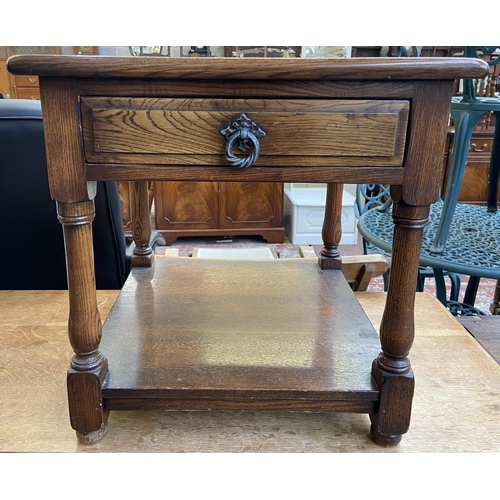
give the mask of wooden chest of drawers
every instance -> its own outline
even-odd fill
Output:
[[[39,82],[39,78],[36,76],[18,76],[14,76],[12,85],[15,92],[15,97],[21,99],[27,99],[38,100],[40,99]]]
[[[463,180],[459,196],[459,202],[469,203],[481,205],[486,205],[490,163],[493,141],[493,136],[494,126],[486,131],[475,131],[472,136]],[[443,187],[443,192],[448,178],[449,160],[454,142],[454,133],[450,132],[450,137],[448,154],[445,163],[445,171]]]
[[[414,335],[413,308],[423,226],[438,195],[453,83],[457,77],[479,78],[488,72],[486,62],[459,58],[317,60],[297,59],[182,59],[90,57],[25,57],[10,58],[7,68],[17,75],[40,74],[50,187],[65,234],[70,302],[69,339],[75,353],[68,372],[68,394],[71,424],[82,443],[93,443],[106,433],[108,411],[123,409],[312,411],[369,413],[372,437],[381,446],[395,446],[409,427],[415,381],[408,356]],[[234,262],[190,259],[155,261],[149,243],[147,181],[202,182],[287,182],[328,183],[323,236],[324,245],[318,262],[286,260]],[[391,183],[394,229],[391,275],[379,338],[342,275],[339,251],[342,184],[360,182]],[[138,218],[134,222],[134,268],[103,328],[100,322],[94,280],[91,229],[96,180],[132,181],[139,200]]]

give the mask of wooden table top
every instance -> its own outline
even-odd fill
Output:
[[[79,444],[69,422],[66,393],[66,372],[72,352],[66,335],[68,308],[67,293],[63,291],[0,291],[0,315],[2,322],[0,341],[0,452],[315,452],[500,452],[500,366],[443,307],[432,295],[417,293],[416,306],[416,335],[410,358],[417,379],[410,430],[398,447],[385,449],[374,444],[369,435],[368,414],[330,414],[214,411],[208,412],[111,411],[108,435],[93,447]],[[377,329],[382,315],[385,292],[361,292],[356,296]],[[99,309],[105,318],[119,292],[113,291],[98,291]]]

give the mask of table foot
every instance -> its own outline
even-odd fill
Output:
[[[398,359],[382,353],[374,361],[372,367],[372,375],[380,390],[380,398],[377,413],[370,414],[371,424],[371,436],[374,442],[382,446],[395,446],[400,442],[402,437],[409,429],[414,388],[414,379],[408,358]]]
[[[106,434],[108,429],[108,425],[104,424],[99,430],[95,431],[88,432],[84,432],[76,431],[76,435],[80,443],[86,445],[91,445],[95,444],[101,440]]]
[[[372,440],[379,446],[387,447],[391,447],[396,446],[400,443],[402,438],[402,434],[390,435],[388,436],[380,434],[377,429],[378,427],[378,415],[369,415],[372,422],[370,430]]]

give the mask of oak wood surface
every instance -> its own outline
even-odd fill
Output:
[[[150,218],[149,187],[146,181],[133,183],[134,201],[133,210],[133,236],[135,245],[131,259],[131,265],[139,267],[151,267],[154,260],[154,252],[150,244],[152,232],[152,226]]]
[[[52,82],[50,86],[41,85],[40,89],[42,102],[42,109],[45,137],[50,145],[50,138],[54,139],[54,145],[46,146],[47,165],[57,165],[56,169],[48,169],[49,186],[51,195],[58,202],[76,203],[90,200],[95,197],[97,186],[96,182],[86,182],[85,176],[86,172],[82,154],[83,142],[80,131],[78,95],[75,86],[75,82],[70,79]],[[60,116],[67,116],[66,120],[61,120]]]
[[[351,411],[364,411],[377,400],[377,391],[370,379],[369,364],[380,348],[378,338],[339,271],[319,271],[317,263],[300,259],[238,262],[237,266],[230,260],[178,259],[156,261],[154,270],[134,269],[105,324],[101,349],[113,368],[103,390],[106,408],[124,407],[123,398],[161,400],[166,407],[183,408],[181,395],[185,398],[189,409],[195,408],[198,399],[200,408],[239,408],[260,408],[261,401],[264,409],[285,409],[287,400],[301,400],[299,407],[329,411],[344,408],[335,401],[350,401]],[[339,317],[334,313],[337,307],[351,311],[351,317]],[[356,341],[360,334],[363,338],[363,345]],[[322,301],[313,300],[321,294]]]
[[[408,148],[405,160],[404,177],[400,196],[394,196],[394,202],[402,201],[411,205],[425,205],[435,202],[437,198],[442,176],[442,158],[445,147],[447,130],[449,119],[449,109],[453,90],[443,82],[434,83],[422,81],[416,83],[415,96],[412,107],[412,115],[407,138]],[[413,147],[415,145],[420,143],[421,147]],[[430,175],[437,172],[441,175]]]
[[[78,443],[68,423],[67,399],[64,373],[73,351],[67,341],[68,296],[66,291],[0,291],[0,315],[2,322],[0,341],[0,452],[130,453],[209,452],[229,453],[234,452],[384,453],[500,452],[500,420],[497,415],[500,404],[500,367],[493,359],[434,297],[426,293],[416,293],[416,334],[411,356],[418,383],[414,398],[411,429],[397,448],[381,448],[372,442],[368,434],[368,416],[363,414],[232,411],[116,411],[110,413],[108,434],[105,439],[91,446]],[[360,292],[355,295],[377,330],[381,320],[386,294],[382,292]],[[119,291],[97,290],[97,301],[101,316],[105,320]]]
[[[384,256],[376,254],[369,255],[355,256],[348,255],[342,257],[342,272],[348,283],[354,283],[354,291],[366,291],[372,278],[383,275],[387,271],[389,266],[387,260]]]
[[[13,56],[7,60],[7,69],[14,74],[35,74],[40,76],[130,78],[178,78],[207,79],[211,78],[228,80],[241,79],[251,80],[260,79],[291,79],[314,80],[331,79],[360,80],[395,79],[408,80],[419,79],[442,80],[454,79],[460,74],[465,78],[474,78],[483,77],[489,68],[486,62],[478,59],[456,58],[360,58],[331,60],[325,59],[308,59],[292,58],[274,59],[216,58],[216,65],[213,58],[168,58],[168,60],[151,57],[132,58],[128,57],[31,55],[33,56]]]
[[[496,315],[488,316],[468,317],[460,318],[460,322],[471,334],[486,351],[500,364],[500,316]]]
[[[128,78],[86,78],[79,81],[78,86],[79,91],[82,96],[97,96],[124,97],[129,98],[134,96],[149,97],[163,97],[167,96],[180,98],[205,96],[210,97],[230,96],[234,98],[260,98],[265,97],[274,98],[330,98],[375,99],[380,97],[380,92],[382,85],[387,99],[411,99],[413,91],[413,84],[409,81],[363,81],[339,80],[335,81],[325,80],[321,81],[307,80],[233,80],[229,89],[225,80],[209,79],[202,82],[192,79],[152,79],[144,80],[140,83],[136,80]]]
[[[90,163],[193,164],[219,165],[223,163],[226,140],[220,133],[240,114],[247,113],[265,132],[266,136],[260,140],[261,148],[256,165],[367,165],[401,166],[409,105],[406,101],[309,100],[167,99],[82,98],[82,106],[86,159]]]
[[[389,267],[388,260],[383,255],[377,254],[372,254],[368,255],[346,255],[341,258],[341,269],[343,275],[354,291],[366,291],[372,279],[382,275],[387,271]],[[299,246],[299,256],[306,259],[317,260],[318,258],[313,246]]]
[[[318,263],[322,269],[341,269],[342,265],[338,246],[340,243],[342,231],[342,206],[343,184],[327,183],[327,189],[325,211],[325,215],[322,227],[322,235],[323,247],[319,256]]]
[[[361,166],[341,167],[307,167],[307,165],[296,165],[307,168],[285,167],[257,167],[249,169],[236,170],[227,167],[207,166],[202,167],[192,166],[133,165],[112,164],[86,164],[86,179],[90,181],[115,179],[125,181],[147,180],[162,181],[260,182],[300,182],[321,183],[325,182],[344,183],[357,183],[362,177],[365,182],[393,184],[401,184],[404,173],[402,168],[394,167],[367,167]]]

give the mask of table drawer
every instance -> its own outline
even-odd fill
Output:
[[[175,99],[82,97],[81,104],[86,162],[91,163],[151,164],[166,165],[228,165],[225,155],[227,139],[220,133],[243,113],[260,127],[266,134],[260,140],[260,153],[255,166],[402,166],[409,109],[409,101],[392,100],[216,99]],[[237,157],[246,155],[233,148],[232,153]]]

